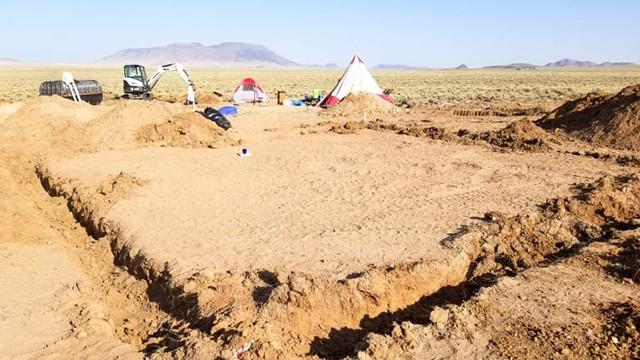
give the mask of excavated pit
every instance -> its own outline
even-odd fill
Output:
[[[185,321],[190,329],[197,329],[203,336],[212,338],[222,347],[238,347],[247,341],[257,341],[255,349],[265,357],[314,355],[326,358],[336,358],[353,354],[368,333],[389,333],[395,323],[407,320],[417,323],[428,323],[423,315],[439,305],[463,303],[481,288],[494,284],[497,277],[516,273],[553,258],[572,256],[576,248],[596,240],[602,241],[612,229],[624,227],[640,216],[640,188],[637,177],[605,178],[593,184],[580,187],[576,196],[553,199],[541,205],[538,212],[510,217],[497,213],[488,213],[485,218],[487,224],[463,228],[461,232],[444,241],[451,255],[440,261],[421,261],[389,267],[373,267],[338,281],[302,273],[264,270],[221,274],[196,273],[175,277],[169,264],[154,260],[142,251],[131,246],[131,239],[115,225],[91,209],[104,209],[105,205],[78,188],[69,188],[70,182],[55,180],[40,166],[37,173],[49,194],[66,197],[70,209],[76,217],[95,236],[105,236],[109,239],[118,264],[127,268],[130,273],[149,283],[149,296],[175,318]],[[121,174],[128,184],[139,182]],[[174,350],[186,343],[178,343],[168,348]]]
[[[543,204],[539,212],[524,211],[528,204],[541,202],[554,188],[614,170],[602,168],[592,172],[588,165],[599,167],[598,163],[582,159],[583,165],[554,154],[560,163],[553,167],[544,153],[535,162],[527,156],[491,153],[491,159],[468,158],[487,149],[465,149],[446,144],[423,149],[420,141],[375,134],[376,147],[390,144],[384,163],[400,160],[400,167],[387,172],[403,179],[408,199],[421,195],[422,184],[407,185],[404,180],[417,175],[422,167],[431,170],[429,178],[436,177],[438,166],[463,171],[462,179],[481,174],[496,187],[496,193],[474,188],[453,182],[455,186],[440,189],[442,198],[419,198],[439,207],[441,216],[448,207],[471,207],[470,214],[483,213],[477,205],[507,195],[516,207],[505,210],[520,217],[492,212],[448,235],[435,257],[416,257],[409,261],[348,265],[331,275],[325,271],[334,265],[327,262],[310,272],[298,264],[251,266],[226,269],[215,262],[225,257],[211,257],[201,263],[195,256],[177,260],[141,245],[141,237],[157,243],[164,230],[151,235],[123,225],[122,219],[139,213],[144,221],[134,222],[143,226],[162,218],[150,210],[171,198],[143,199],[151,208],[126,210],[147,191],[188,181],[176,174],[187,173],[196,178],[203,169],[213,169],[202,178],[213,179],[222,172],[248,193],[255,193],[258,187],[226,168],[215,168],[217,155],[225,164],[236,159],[235,154],[222,155],[203,149],[159,149],[150,146],[132,151],[109,150],[90,154],[76,154],[70,159],[39,163],[36,168],[42,186],[53,196],[62,197],[78,222],[94,237],[109,245],[117,264],[148,285],[144,294],[133,295],[150,299],[169,315],[150,320],[132,318],[119,327],[122,336],[149,354],[171,352],[173,357],[230,357],[229,349],[237,349],[250,340],[253,345],[248,358],[298,358],[310,355],[331,358],[354,354],[368,333],[394,333],[394,323],[407,320],[419,324],[433,322],[432,310],[451,304],[462,304],[504,275],[511,275],[558,257],[569,257],[586,242],[606,241],[615,230],[633,227],[639,209],[636,177],[605,178],[591,186],[577,188],[577,196],[562,196]],[[269,141],[267,146],[257,141],[251,144],[262,163],[275,159],[278,169],[293,179],[309,163],[323,169],[322,179],[352,174],[351,179],[372,178],[377,190],[388,190],[375,177],[380,176],[357,166],[382,154],[367,148],[372,138],[322,141],[322,136],[308,138],[308,148],[332,156],[326,169],[321,158],[303,149],[298,151],[312,156],[292,162]],[[350,192],[334,187],[334,201],[377,204],[363,189],[363,184],[355,182],[344,185],[357,190],[355,199],[339,197]],[[425,157],[415,155],[418,148],[445,158],[445,162],[414,165]],[[304,177],[299,182],[325,196],[331,188]],[[180,236],[169,236],[175,255],[188,246]],[[618,273],[634,280],[635,263],[627,261]],[[635,242],[622,245],[621,258],[633,259]],[[343,220],[324,230],[330,235],[344,225],[350,230],[361,231]],[[519,188],[514,183],[540,190],[519,200]],[[239,228],[238,217],[221,213],[213,217],[237,222],[229,229]],[[258,184],[273,191],[279,184],[260,178]],[[280,140],[278,145],[290,151],[299,141]],[[456,218],[444,224],[447,232],[464,222]],[[415,216],[417,223],[404,226],[417,229],[430,218]],[[60,167],[83,169],[67,178]],[[177,206],[171,215],[188,222],[189,216],[180,218],[183,207]],[[377,210],[387,214],[397,210],[392,203]],[[181,188],[169,195],[178,199],[189,192]],[[223,189],[226,184],[213,181],[200,183]],[[216,197],[200,196],[199,202],[211,201]],[[195,247],[196,255],[213,251]],[[270,167],[253,174],[275,173]],[[384,219],[380,223],[393,224],[398,218]],[[101,164],[114,164],[116,169],[100,168]],[[442,182],[452,186],[452,178],[442,178]],[[460,158],[446,158],[454,150]],[[233,163],[238,168],[250,166],[246,163]],[[202,230],[195,221],[186,225]],[[189,206],[199,206],[198,201],[190,201]],[[302,203],[309,208],[318,203]],[[162,172],[163,177],[148,176]]]
[[[96,199],[87,200],[78,190],[70,192],[52,182],[49,175],[39,167],[38,174],[45,189],[53,196],[61,196],[67,199],[69,208],[77,219],[92,236],[99,238],[105,237],[110,241],[117,265],[125,267],[135,277],[146,281],[149,285],[149,297],[175,318],[187,322],[189,327],[211,335],[231,347],[239,345],[252,338],[277,339],[288,342],[301,336],[320,336],[325,329],[347,325],[354,326],[364,313],[374,314],[403,307],[407,301],[417,300],[422,295],[434,292],[443,287],[455,285],[464,279],[470,261],[477,249],[472,249],[473,243],[467,251],[456,251],[448,260],[403,264],[393,267],[373,268],[338,282],[317,278],[301,273],[279,274],[266,271],[221,274],[211,277],[201,274],[193,274],[187,278],[175,279],[167,265],[154,260],[142,252],[132,249],[130,242],[115,225],[106,220],[92,210],[93,206],[99,208],[105,204],[96,205]],[[295,353],[301,355],[309,352],[309,345],[288,343]],[[326,293],[335,294],[327,298]],[[231,294],[236,299],[228,299]],[[229,301],[233,304],[223,304]],[[274,345],[270,342],[264,345]]]

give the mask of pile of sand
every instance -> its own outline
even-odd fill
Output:
[[[589,94],[582,98],[566,103],[538,121],[538,125],[546,129],[560,129],[572,136],[599,146],[606,146],[626,150],[640,150],[640,84],[624,88],[620,93],[613,96],[607,96],[600,93]]]
[[[489,131],[478,133],[463,134],[462,132],[458,132],[460,136],[468,138],[472,140],[480,140],[501,148],[523,151],[542,151],[549,150],[554,142],[551,136],[542,129],[527,119],[523,119],[513,122],[504,128],[496,131]]]
[[[551,149],[553,145],[559,143],[553,136],[527,119],[516,120],[503,129],[481,132],[471,132],[464,129],[454,132],[444,128],[430,126],[422,122],[416,122],[405,124],[394,122],[388,122],[378,119],[374,121],[348,121],[343,124],[328,122],[331,127],[329,131],[341,134],[350,134],[355,133],[362,129],[367,129],[377,131],[391,131],[400,135],[404,135],[456,142],[465,144],[480,141],[502,149],[507,149],[517,151],[545,151]]]
[[[136,189],[144,185],[146,181],[121,171],[118,175],[105,180],[98,184],[96,191],[96,194],[104,201],[110,204],[113,204],[124,198]]]
[[[29,151],[36,151],[41,148],[45,148],[50,145],[57,150],[73,151],[87,140],[86,131],[87,124],[104,114],[107,108],[101,106],[93,106],[83,102],[77,103],[58,96],[36,97],[27,101],[3,121],[0,125],[0,130],[8,141],[12,141],[19,146],[29,146]]]
[[[224,101],[223,97],[217,95],[213,93],[209,94],[197,94],[196,99],[198,104],[205,106],[216,105],[223,103]]]
[[[137,101],[131,100],[114,102],[97,106],[93,106],[86,103],[76,103],[57,96],[50,97],[38,97],[25,102],[19,109],[5,119],[0,126],[0,130],[5,134],[12,134],[11,139],[17,142],[34,141],[40,146],[51,145],[50,151],[73,152],[81,150],[94,151],[107,148],[120,148],[135,147],[140,143],[155,143],[165,146],[200,147],[216,148],[225,145],[234,145],[238,142],[233,140],[219,127],[199,114],[186,111],[186,106],[179,104],[172,104],[160,101]]]
[[[41,96],[28,100],[24,104],[18,111],[11,115],[7,121],[14,120],[14,126],[27,126],[32,123],[44,127],[56,127],[68,122],[73,121],[84,123],[88,122],[101,114],[101,107],[97,106],[93,106],[85,102],[75,102],[56,95],[57,96]]]
[[[626,302],[612,303],[603,313],[604,317],[610,320],[608,325],[604,327],[608,338],[616,337],[618,339],[623,339],[624,343],[629,350],[629,354],[636,356],[640,355],[640,302],[636,301],[624,301]]]
[[[619,244],[619,252],[615,258],[615,262],[611,265],[611,269],[614,274],[617,274],[621,277],[630,279],[636,283],[640,283],[640,239],[636,236],[631,236]],[[640,326],[637,330],[640,331]]]
[[[159,94],[153,96],[153,99],[157,101],[165,102],[170,103],[179,103],[186,104],[186,97],[182,96]]]
[[[165,122],[148,124],[140,128],[137,133],[136,140],[141,143],[153,143],[168,146],[199,148],[205,147],[210,148],[217,148],[226,145],[236,145],[237,141],[232,140],[226,132],[214,123],[205,119],[202,115],[195,113],[183,113]]]
[[[329,130],[330,132],[334,132],[340,134],[353,134],[358,132],[358,131],[367,127],[367,124],[363,121],[348,121],[343,124],[338,124],[330,123],[331,126]]]
[[[334,116],[365,116],[390,113],[397,111],[397,108],[392,104],[386,101],[379,96],[366,93],[360,94],[351,94],[346,97],[337,105],[326,110],[325,113]]]
[[[530,267],[543,260],[547,256],[570,248],[582,242],[602,241],[607,235],[608,228],[631,226],[634,219],[640,216],[640,179],[634,176],[604,177],[594,183],[580,186],[580,194],[572,197],[562,197],[550,200],[540,206],[541,212],[510,217],[494,212],[485,215],[490,224],[484,231],[487,244],[482,246],[483,252],[475,270],[479,276],[484,272],[505,267],[514,271]]]
[[[196,93],[196,102],[199,104],[208,106],[211,105],[215,105],[223,103],[225,101],[222,97],[212,93],[210,94],[204,94]],[[154,99],[158,101],[166,102],[170,103],[187,104],[187,100],[186,96],[168,95],[160,94],[162,95],[155,95]]]

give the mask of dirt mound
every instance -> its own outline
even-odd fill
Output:
[[[603,331],[610,339],[614,339],[618,340],[608,345],[614,347],[620,347],[627,348],[629,354],[635,354],[635,356],[640,356],[640,303],[636,301],[628,301],[621,303],[614,303],[604,310],[603,315],[610,321],[604,327]]]
[[[41,96],[35,97],[25,102],[22,111],[31,110],[36,111],[40,111],[44,113],[60,114],[62,112],[76,111],[79,109],[91,109],[95,107],[85,102],[79,102],[77,103],[57,95],[52,96]]]
[[[480,140],[501,148],[506,148],[514,150],[529,151],[542,151],[549,150],[553,141],[550,135],[530,121],[525,119],[513,122],[504,128],[496,131],[490,131],[467,135],[466,137],[472,140]]]
[[[361,94],[353,94],[346,97],[337,105],[326,110],[324,113],[335,116],[365,116],[390,113],[397,111],[396,107],[383,99],[379,96],[366,93]]]
[[[73,152],[81,150],[96,151],[103,148],[126,147],[137,146],[137,131],[144,126],[172,121],[177,114],[184,113],[185,109],[183,105],[174,104],[158,101],[115,101],[98,106],[94,106],[84,103],[76,103],[57,96],[50,97],[38,97],[28,101],[16,111],[5,119],[1,125],[3,134],[11,134],[11,139],[20,142],[27,139],[40,147],[51,146],[47,152]]]
[[[15,113],[8,117],[5,123],[9,126],[16,128],[21,128],[33,126],[37,126],[43,128],[56,128],[64,125],[70,122],[85,123],[102,114],[101,107],[89,105],[88,103],[82,102],[77,103],[58,96],[41,96],[26,101]]]
[[[29,151],[37,151],[51,145],[57,150],[72,151],[87,140],[85,129],[88,123],[104,114],[106,107],[100,106],[94,106],[82,102],[76,103],[58,96],[36,97],[27,101],[13,113],[5,118],[0,125],[0,129],[6,140],[10,141],[20,147],[29,147]]]
[[[196,99],[197,103],[205,106],[214,105],[220,104],[224,102],[224,98],[213,93],[209,94],[201,94],[196,94]],[[155,100],[163,102],[182,104],[187,104],[187,100],[186,96],[160,94],[153,96]]]
[[[232,140],[226,132],[215,124],[196,113],[183,113],[163,123],[148,124],[138,130],[136,140],[141,143],[154,143],[163,146],[172,146],[179,147],[200,148],[204,147],[211,148],[217,148],[226,145],[237,145],[236,141]]]
[[[449,132],[442,128],[424,126],[421,124],[401,124],[392,122],[388,122],[378,119],[379,120],[369,122],[361,121],[348,121],[344,123],[332,122],[322,122],[317,124],[320,126],[330,125],[329,131],[340,134],[353,134],[363,129],[378,131],[391,131],[400,135],[404,135],[416,137],[424,137],[436,140],[444,140],[455,141],[459,140],[455,133]]]
[[[182,97],[177,95],[158,94],[153,96],[153,99],[157,101],[171,103],[179,103],[186,104],[186,97]]]
[[[359,130],[363,129],[367,127],[366,123],[362,121],[349,121],[343,124],[338,124],[332,125],[329,131],[334,132],[340,134],[354,134]]]
[[[624,88],[620,93],[613,96],[607,96],[600,93],[589,94],[582,98],[568,102],[541,119],[537,123],[543,128],[552,130],[561,129],[572,136],[599,146],[606,146],[624,150],[640,150],[640,84]]]
[[[611,257],[607,266],[608,272],[617,278],[628,279],[637,283],[640,283],[640,237],[636,235],[623,240],[618,245],[618,253]]]
[[[451,311],[437,306],[429,315],[429,320],[434,326],[420,326],[408,321],[395,325],[389,335],[384,335],[373,333],[368,335],[364,342],[358,346],[367,349],[359,349],[357,359],[381,360],[386,359],[411,359],[420,358],[425,354],[430,354],[430,359],[478,359],[491,357],[486,349],[489,344],[488,337],[483,333],[482,324],[471,314],[467,311]],[[355,356],[349,359],[356,359]]]
[[[541,212],[507,217],[499,213],[489,213],[485,216],[491,222],[482,235],[484,239],[483,253],[479,258],[474,273],[480,275],[498,268],[516,271],[528,268],[544,260],[546,256],[572,250],[574,246],[595,241],[605,240],[610,237],[612,229],[627,227],[640,216],[640,180],[634,176],[622,176],[617,178],[605,177],[592,184],[582,186],[578,195],[573,197],[563,197],[551,200],[541,205]]]
[[[477,132],[470,132],[464,129],[454,132],[438,127],[429,126],[424,123],[407,123],[387,122],[379,119],[375,121],[366,122],[349,121],[343,124],[331,123],[330,131],[342,134],[350,134],[362,129],[366,129],[378,131],[391,131],[401,135],[406,135],[416,137],[424,137],[436,140],[443,140],[463,143],[471,143],[481,141],[502,149],[508,149],[518,151],[543,151],[550,150],[558,141],[551,135],[527,119],[520,120],[513,122],[504,128],[496,131]]]
[[[204,106],[215,105],[223,103],[224,101],[223,97],[217,95],[212,93],[213,94],[198,94],[197,96],[197,100],[198,104],[200,104]]]
[[[95,192],[103,199],[102,200],[110,204],[116,203],[127,196],[136,189],[142,186],[146,183],[145,181],[136,177],[123,172],[114,177],[106,180],[99,184]]]

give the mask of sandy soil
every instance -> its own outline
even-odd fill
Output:
[[[114,336],[113,321],[102,305],[91,296],[90,283],[82,273],[81,269],[62,250],[50,245],[26,245],[22,243],[3,242],[0,249],[3,267],[0,285],[4,290],[0,305],[2,316],[0,323],[2,357],[11,359],[30,358],[63,359],[70,353],[79,358],[112,359],[117,357],[135,359],[140,358],[133,346],[122,342]]]
[[[314,134],[303,136],[276,132],[248,144],[253,158],[239,158],[235,147],[222,152],[148,148],[131,152],[111,151],[79,156],[46,165],[46,172],[70,188],[95,189],[99,183],[122,172],[146,181],[129,199],[109,208],[103,216],[132,238],[131,245],[156,259],[171,263],[177,273],[195,272],[199,268],[215,272],[273,269],[279,265],[287,270],[329,275],[338,279],[371,266],[392,265],[401,262],[443,258],[439,242],[458,227],[468,225],[488,211],[518,212],[530,209],[550,196],[567,193],[571,184],[595,179],[616,169],[596,160],[556,154],[500,154],[484,149],[373,132],[350,135]],[[245,129],[241,118],[235,126],[243,138],[252,138],[251,129]],[[261,113],[263,125],[267,127],[273,115],[266,109]]]
[[[636,287],[638,263],[627,256],[638,252],[634,244],[639,234],[634,219],[640,214],[637,202],[640,190],[636,176],[616,179],[606,178],[586,187],[575,197],[554,199],[542,205],[540,212],[508,218],[496,213],[487,225],[471,230],[486,241],[482,247],[486,253],[480,257],[471,280],[456,287],[444,288],[395,314],[389,315],[394,319],[370,327],[371,335],[361,344],[359,358],[446,358],[453,357],[476,358],[608,358],[623,359],[637,357],[640,313]],[[632,223],[618,222],[626,216]]]
[[[637,163],[587,155],[590,145],[543,133],[514,117],[472,115],[421,109],[361,116],[325,115],[318,110],[269,106],[242,106],[228,133],[177,103],[115,101],[96,107],[43,97],[0,110],[0,174],[9,195],[0,202],[0,245],[2,286],[13,295],[3,298],[3,330],[22,328],[0,342],[0,349],[11,348],[11,358],[55,358],[62,353],[109,358],[124,356],[162,358],[233,358],[233,351],[251,342],[245,358],[456,358],[638,355],[631,344],[637,287],[633,247],[618,245],[635,239],[633,234],[594,237],[615,230],[632,231],[638,218],[633,181],[630,190],[597,179],[638,172]],[[619,329],[593,331],[600,348],[575,335],[592,325],[605,326],[608,315],[632,322],[623,339]],[[555,340],[520,341],[532,326]],[[530,134],[544,137],[550,146],[530,147]],[[595,198],[577,184],[600,184]],[[598,248],[603,256],[599,267],[587,262]],[[246,159],[236,155],[243,146],[254,154]],[[365,126],[345,126],[344,121],[364,121]],[[615,349],[608,346],[613,332],[618,336]],[[577,337],[573,343],[559,342],[562,336]],[[622,263],[616,275],[604,269]],[[545,264],[554,255],[562,260]]]

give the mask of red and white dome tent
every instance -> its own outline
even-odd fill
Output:
[[[349,65],[335,87],[317,106],[328,107],[336,105],[349,94],[368,93],[379,96],[393,105],[393,103],[389,96],[384,93],[367,69],[360,57],[355,55],[352,59]]]
[[[250,78],[245,78],[238,86],[234,92],[232,99],[235,103],[256,103],[269,102],[269,98],[260,86],[254,79]]]

